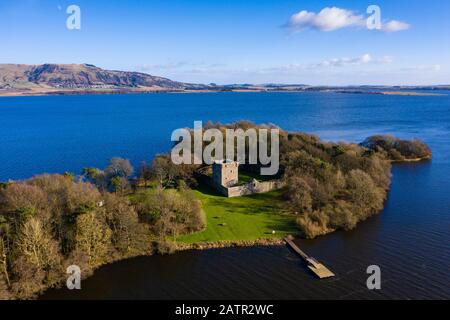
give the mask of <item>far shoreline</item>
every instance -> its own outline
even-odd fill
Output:
[[[26,91],[4,91],[0,90],[0,97],[36,97],[59,96],[70,96],[93,95],[125,95],[148,94],[191,94],[214,93],[328,93],[351,94],[383,95],[390,96],[424,97],[437,97],[448,96],[448,93],[421,92],[413,91],[373,91],[355,90],[340,88],[342,89],[309,89],[303,90],[299,89],[295,90],[289,90],[275,89],[271,90],[263,89],[250,89],[210,90],[201,89],[197,90],[166,90],[162,89],[148,90],[149,89],[141,90],[126,89],[110,90],[72,90]]]

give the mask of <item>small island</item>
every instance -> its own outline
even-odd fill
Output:
[[[232,159],[221,159],[212,166],[202,165],[174,165],[167,154],[157,155],[151,162],[142,164],[136,173],[128,160],[114,157],[105,169],[85,168],[81,174],[42,174],[27,180],[0,184],[0,299],[26,299],[34,297],[48,288],[61,285],[66,277],[65,269],[68,265],[77,264],[86,276],[102,265],[123,259],[144,255],[172,253],[179,250],[216,248],[220,247],[283,244],[283,238],[291,234],[305,238],[313,238],[338,230],[352,230],[359,223],[382,210],[390,186],[391,164],[397,162],[426,160],[432,157],[431,149],[419,140],[406,141],[389,136],[373,136],[358,144],[325,142],[315,135],[280,130],[280,172],[274,177],[259,176],[260,165],[239,165]],[[270,128],[274,125],[256,125],[250,122],[242,121],[227,125],[208,123],[208,127],[224,130],[228,128]],[[235,188],[231,194],[222,188]]]

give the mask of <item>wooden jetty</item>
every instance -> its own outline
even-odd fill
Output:
[[[284,238],[284,241],[296,252],[304,259],[307,263],[308,268],[318,277],[321,279],[327,278],[336,276],[329,269],[312,257],[309,256],[304,252],[292,241],[294,237],[290,236],[289,236]]]

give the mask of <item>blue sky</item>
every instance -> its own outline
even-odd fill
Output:
[[[103,0],[2,0],[0,4],[0,63],[92,63],[102,68],[141,71],[182,81],[205,83],[302,83],[318,85],[381,84],[450,84],[450,1],[398,0],[351,1],[285,0],[270,1],[198,0],[129,0],[125,1]],[[368,30],[365,25],[367,7],[374,4],[381,8],[382,30]],[[66,29],[67,8],[72,3],[81,8],[81,30]]]

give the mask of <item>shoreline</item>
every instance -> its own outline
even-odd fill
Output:
[[[349,91],[341,89],[318,90],[310,89],[305,90],[297,89],[299,90],[265,89],[232,89],[228,90],[208,89],[190,89],[182,90],[158,89],[150,90],[146,89],[138,90],[129,89],[117,90],[60,90],[38,91],[9,91],[2,92],[0,89],[0,97],[31,97],[54,96],[67,96],[90,95],[114,95],[118,94],[122,95],[135,94],[185,94],[208,93],[313,93],[329,93],[352,94],[382,95],[393,96],[423,97],[425,96],[438,97],[447,96],[449,95],[444,93],[422,92],[398,91]]]
[[[149,254],[138,255],[122,259],[114,260],[96,267],[95,269],[89,270],[86,277],[81,278],[83,281],[95,276],[95,274],[99,269],[110,266],[117,263],[121,263],[132,259],[157,256],[174,255],[182,252],[195,251],[202,251],[218,249],[243,248],[258,247],[280,247],[286,245],[283,238],[264,238],[260,239],[254,240],[221,241],[207,242],[187,244],[188,243],[176,243],[176,248],[174,252],[166,254],[163,254],[153,251]],[[54,286],[45,288],[40,292],[36,293],[36,295],[27,299],[38,300],[48,291],[55,289],[57,290],[64,289],[65,279],[62,279],[61,282]]]
[[[242,247],[275,246],[281,246],[285,244],[284,240],[281,238],[261,238],[263,239],[251,240],[224,240],[209,242],[187,243],[177,243],[176,245],[177,247],[174,253],[186,251],[200,251],[213,249],[234,248]]]
[[[391,164],[396,164],[409,163],[413,163],[418,162],[431,160],[432,159],[432,155],[429,155],[429,156],[418,158],[407,159],[399,160],[389,160]]]
[[[183,252],[192,251],[201,251],[218,249],[237,248],[262,247],[280,247],[286,245],[285,241],[281,238],[264,238],[253,240],[223,240],[208,242],[197,242],[191,243],[175,242],[176,247],[173,252],[165,254],[157,253],[153,247],[151,254],[138,255],[128,258],[115,260],[101,265],[90,271],[87,277],[82,280],[85,280],[95,275],[96,271],[102,268],[113,264],[140,257],[150,257],[158,255],[171,255]],[[392,160],[391,163],[397,164],[423,161],[430,160],[433,156],[427,156],[429,157],[401,160]],[[31,298],[36,300],[43,295],[50,289],[61,289],[64,285],[63,279],[62,282],[56,286],[46,288]],[[337,230],[329,230],[319,236],[322,237],[333,233]],[[298,234],[293,237],[297,238]],[[377,213],[378,215],[381,211]]]

